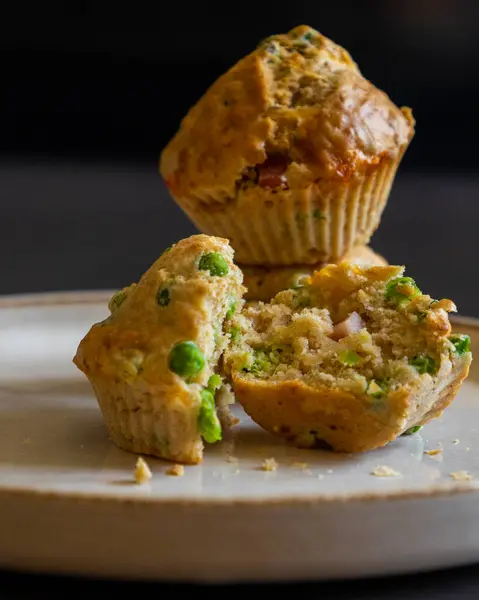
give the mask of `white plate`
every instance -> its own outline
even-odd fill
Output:
[[[202,466],[186,467],[184,477],[168,476],[166,462],[147,458],[154,475],[150,484],[142,487],[132,483],[136,457],[117,448],[108,440],[99,409],[88,382],[71,362],[77,344],[93,322],[106,317],[106,292],[3,298],[0,302],[0,546],[0,567],[108,576],[202,581],[319,579],[403,572],[463,564],[479,560],[479,370],[474,366],[456,401],[443,417],[424,428],[423,433],[399,439],[386,448],[360,455],[337,455],[326,452],[292,449],[265,433],[242,414],[240,424],[230,438],[208,449]],[[479,330],[475,321],[467,320],[458,327],[471,333],[474,352],[479,353]],[[374,477],[371,472],[382,464],[402,474],[396,477]],[[274,473],[260,469],[264,458],[274,458],[279,466]],[[455,481],[449,474],[467,470],[473,478],[469,481]],[[437,449],[442,451],[432,457],[424,452]],[[239,462],[227,461],[233,455]]]

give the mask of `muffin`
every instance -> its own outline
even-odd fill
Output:
[[[93,326],[81,342],[73,362],[88,378],[94,390],[111,438],[118,446],[127,450],[185,463],[199,463],[203,458],[203,440],[213,443],[221,439],[221,412],[227,421],[226,405],[232,397],[228,384],[224,383],[218,372],[218,364],[230,337],[225,332],[226,322],[241,308],[243,291],[241,270],[233,264],[233,251],[225,239],[197,235],[181,241],[165,251],[141,278],[139,282],[115,294],[109,304],[111,315],[104,321]]]
[[[244,298],[249,301],[262,301],[266,302],[270,300],[279,292],[290,288],[295,288],[304,284],[311,276],[315,271],[325,267],[327,263],[319,263],[315,265],[306,265],[282,267],[276,267],[240,266],[243,272],[244,278],[244,284],[247,289]],[[383,265],[388,265],[387,261],[381,256],[377,254],[368,246],[359,246],[354,248],[342,258],[343,260],[358,264]]]
[[[414,132],[414,121],[409,108],[399,109],[385,94],[364,78],[348,52],[310,27],[300,25],[286,34],[270,37],[218,79],[184,118],[178,131],[161,154],[160,171],[172,196],[202,232],[229,238],[240,264],[267,266],[336,262],[356,245],[366,245],[379,223],[396,171]]]
[[[225,367],[231,378],[236,398],[256,423],[299,447],[323,447],[342,452],[360,452],[384,446],[402,434],[412,431],[441,414],[453,399],[468,372],[471,361],[470,339],[463,335],[452,335],[448,314],[456,308],[450,300],[434,300],[420,291],[412,279],[403,275],[404,268],[399,266],[363,266],[344,263],[330,265],[315,273],[309,285],[279,293],[269,304],[259,303],[248,306],[230,322],[230,331],[235,344],[225,353]]]

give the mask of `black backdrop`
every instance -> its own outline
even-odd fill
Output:
[[[268,2],[129,2],[109,2],[83,3],[18,3],[4,10],[0,27],[0,52],[3,57],[0,152],[5,156],[99,157],[143,161],[154,160],[185,112],[217,76],[266,36],[306,22],[348,48],[368,78],[389,93],[395,102],[412,106],[418,122],[417,136],[404,161],[404,170],[474,169],[477,161],[476,136],[479,129],[478,93],[479,85],[479,2],[475,0],[368,0]]]

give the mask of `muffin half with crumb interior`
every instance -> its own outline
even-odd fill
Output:
[[[202,460],[203,440],[212,443],[221,439],[222,427],[233,423],[226,405],[232,401],[231,389],[218,372],[218,364],[230,337],[224,330],[227,323],[241,307],[243,291],[241,270],[233,264],[233,251],[225,239],[197,235],[181,241],[165,251],[137,283],[115,294],[109,304],[111,315],[104,321],[94,325],[79,345],[74,361],[91,381],[112,440],[124,449],[186,463],[198,463]]]
[[[471,361],[469,336],[452,334],[448,314],[456,308],[450,300],[434,300],[420,291],[412,279],[403,275],[404,268],[397,266],[364,266],[342,263],[328,266],[314,274],[309,285],[279,293],[269,304],[259,303],[248,306],[230,322],[230,330],[234,343],[225,356],[225,367],[231,378],[236,397],[253,420],[270,432],[283,437],[299,447],[325,447],[344,452],[364,451],[385,445],[401,434],[413,431],[431,419],[440,415],[453,399],[468,372]]]
[[[160,171],[173,197],[202,232],[229,238],[238,263],[250,265],[282,265],[336,262],[355,245],[367,244],[379,222],[401,159],[414,133],[414,121],[408,108],[400,108],[363,76],[347,51],[310,27],[300,25],[288,33],[269,37],[216,81],[184,118],[178,131],[161,154]]]
[[[245,286],[247,291],[244,297],[246,301],[262,301],[267,302],[280,292],[286,289],[294,289],[306,283],[314,272],[326,266],[327,263],[319,263],[315,265],[301,265],[282,267],[267,267],[239,265],[243,272]],[[356,246],[342,258],[351,263],[370,265],[387,265],[385,258],[376,253],[368,246]]]

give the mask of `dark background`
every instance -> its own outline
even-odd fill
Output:
[[[63,3],[52,9],[51,3],[16,3],[0,27],[0,50],[5,62],[2,72],[2,130],[0,152],[5,156],[30,156],[119,160],[152,163],[176,129],[181,118],[215,78],[245,54],[252,50],[263,37],[287,30],[300,23],[309,24],[349,49],[365,76],[387,92],[397,104],[412,106],[418,122],[417,136],[405,159],[404,170],[426,171],[447,170],[475,170],[477,156],[475,132],[479,130],[478,96],[479,80],[479,3],[475,0],[357,0],[337,2],[268,2],[241,3],[185,2],[166,3],[159,1],[142,3],[98,2],[88,11],[86,3]]]

